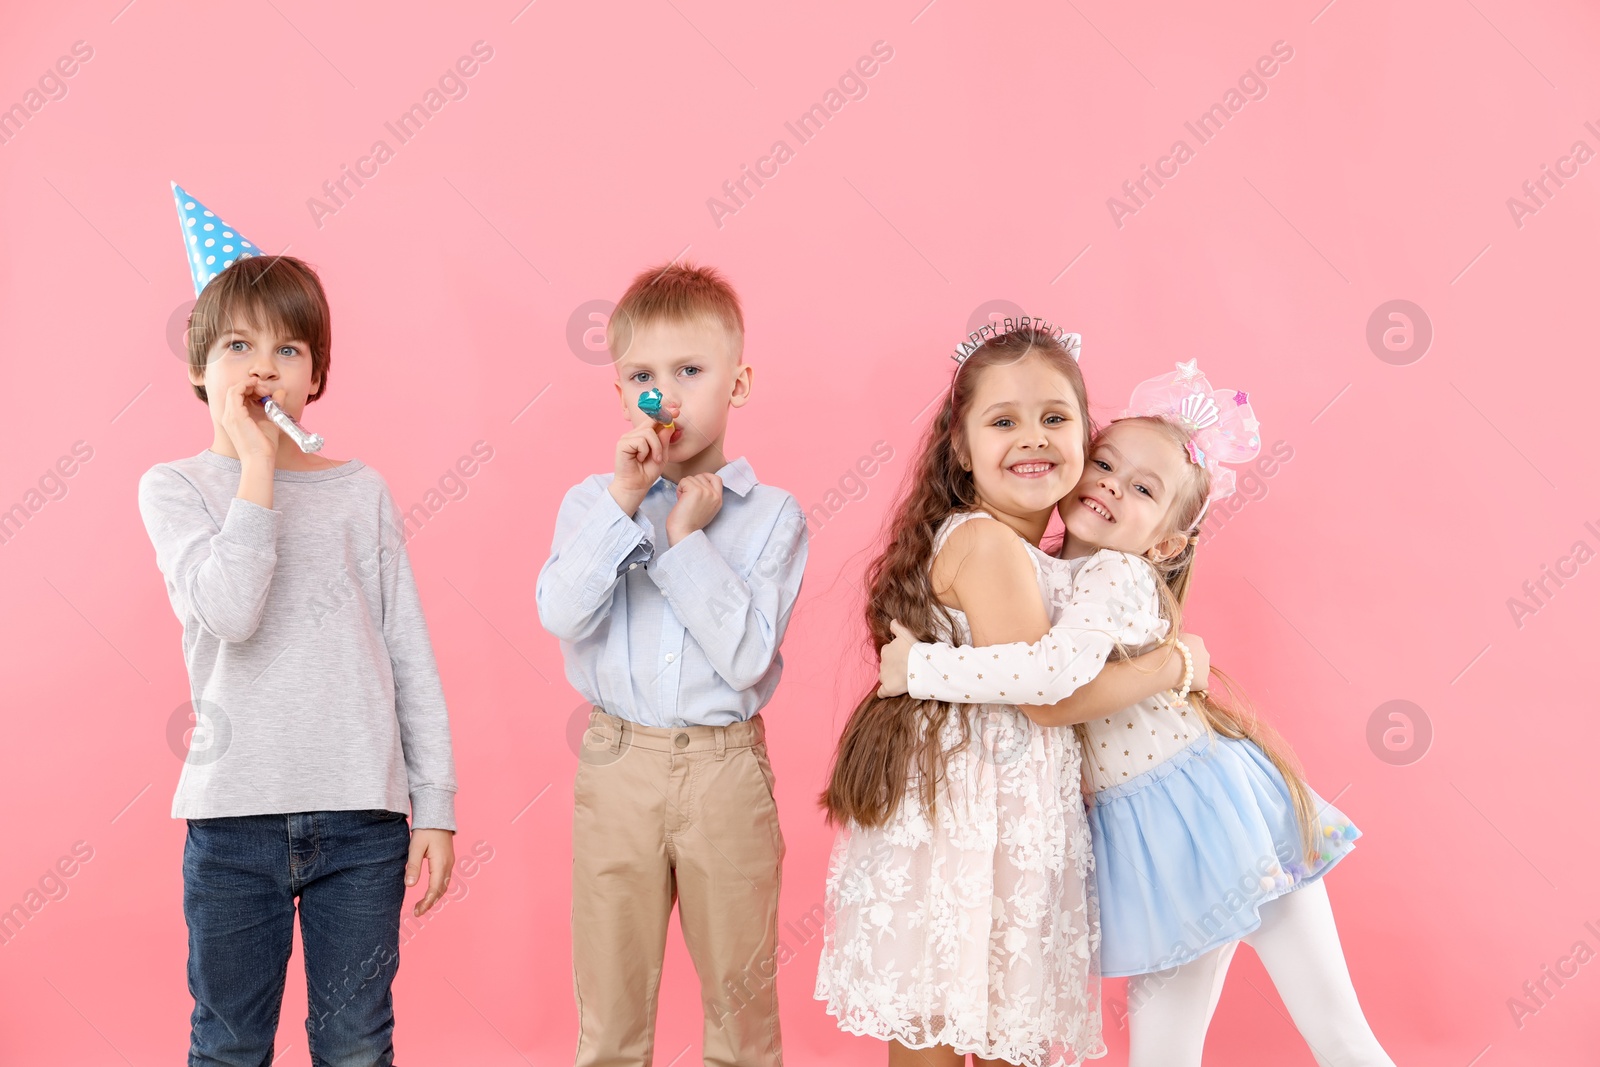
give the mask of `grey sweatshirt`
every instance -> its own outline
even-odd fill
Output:
[[[453,757],[445,702],[396,507],[384,479],[356,459],[323,471],[275,471],[272,510],[237,497],[241,462],[210,451],[153,467],[140,479],[138,501],[183,637],[196,723],[171,810],[175,819],[326,810],[385,809],[412,814],[412,828],[455,829]]]

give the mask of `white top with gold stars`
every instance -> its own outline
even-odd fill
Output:
[[[1051,562],[1061,579],[1071,582],[1071,597],[1044,637],[1032,645],[1021,643],[980,647],[916,643],[908,663],[908,692],[912,697],[962,703],[1052,704],[1062,700],[1097,674],[1112,649],[1122,645],[1133,656],[1166,637],[1168,622],[1160,616],[1156,574],[1146,561],[1132,554],[1103,550],[1089,556]],[[1198,713],[1163,692],[1103,719],[1085,723],[1090,749],[1084,753],[1085,773],[1093,792],[1114,786],[1153,768],[1192,743],[1204,729]]]
[[[1190,745],[1205,729],[1199,714],[1186,705],[1174,702],[1171,693],[1163,693],[1146,699],[1108,718],[1095,720],[1085,724],[1090,750],[1085,753],[1085,773],[1091,791],[1095,792],[1127,782],[1131,778],[1152,769]]]

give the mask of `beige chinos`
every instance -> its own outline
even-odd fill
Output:
[[[727,726],[645,727],[594,708],[583,741],[575,786],[572,917],[574,984],[580,1019],[577,1067],[617,1067],[652,1063],[656,1008],[669,915],[676,901],[684,938],[700,979],[704,1012],[704,1063],[710,1067],[775,1067],[782,1063],[776,989],[777,916],[783,846],[761,716]]]

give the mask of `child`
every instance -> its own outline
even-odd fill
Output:
[[[779,647],[800,589],[808,549],[804,514],[789,492],[758,483],[748,461],[723,455],[729,411],[749,401],[754,370],[743,361],[743,319],[737,295],[715,270],[672,264],[638,274],[618,304],[606,329],[623,415],[632,425],[617,441],[614,473],[590,476],[567,492],[557,516],[551,556],[540,572],[535,596],[542,624],[561,641],[568,679],[593,705],[576,772],[573,832],[573,970],[580,1020],[577,1065],[649,1064],[667,927],[674,900],[703,991],[705,1063],[778,1066],[781,1052],[776,986],[777,910],[784,850],[760,710],[772,697],[783,671]],[[659,427],[638,408],[640,395],[656,388],[671,422]]]
[[[1129,986],[1132,1067],[1200,1065],[1203,1040],[1232,954],[1241,939],[1255,948],[1319,1065],[1390,1065],[1361,1012],[1342,953],[1322,875],[1347,854],[1360,831],[1303,783],[1285,746],[1259,724],[1199,692],[1197,701],[1187,700],[1191,680],[1206,677],[1197,667],[1178,689],[1085,723],[1104,975],[1137,977]],[[993,699],[1000,684],[1050,690],[1063,646],[1104,652],[1114,641],[1138,646],[1161,640],[1181,618],[1202,519],[1210,503],[1233,492],[1233,473],[1218,463],[1251,460],[1259,450],[1258,428],[1244,392],[1214,392],[1192,361],[1140,385],[1126,414],[1098,435],[1082,480],[1058,505],[1066,525],[1065,563],[1074,573],[1073,606],[1046,639],[1030,647],[956,648],[899,638],[884,651],[885,689],[956,702]]]
[[[394,1057],[392,983],[397,970],[401,906],[425,859],[429,886],[413,913],[420,916],[444,893],[452,866],[455,780],[446,708],[396,509],[383,478],[356,459],[340,462],[301,452],[262,412],[260,398],[271,396],[292,417],[325,392],[330,358],[329,308],[316,273],[298,258],[241,257],[220,272],[194,270],[199,293],[188,330],[189,381],[210,412],[213,438],[198,455],[153,466],[139,481],[139,506],[182,631],[197,730],[177,788],[171,814],[189,820],[183,861],[184,910],[189,932],[188,983],[194,999],[188,1064],[262,1064],[271,1062],[298,902],[310,1007],[306,1026],[312,1064],[390,1064]]]
[[[889,1041],[889,1064],[954,1065],[973,1053],[983,1062],[1060,1066],[1103,1054],[1095,948],[1098,931],[1089,882],[1092,854],[1079,785],[1080,749],[1072,729],[1056,725],[1061,709],[1019,709],[1025,690],[1002,683],[977,706],[966,708],[871,694],[855,709],[841,738],[823,805],[840,830],[829,863],[825,936],[815,992],[845,1031]],[[886,549],[869,570],[868,626],[876,643],[889,640],[890,618],[905,619],[916,633],[989,644],[1043,635],[1068,593],[1038,546],[1056,502],[1078,481],[1090,435],[1085,388],[1075,357],[1076,335],[1064,339],[1035,319],[1008,328],[965,351],[890,524]],[[1183,661],[1164,650],[1109,668],[1077,695],[1085,715],[1109,710],[1181,681]]]

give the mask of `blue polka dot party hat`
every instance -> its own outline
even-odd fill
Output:
[[[258,247],[242,237],[236,230],[173,181],[172,186],[197,297],[208,282],[239,258],[262,254]]]

